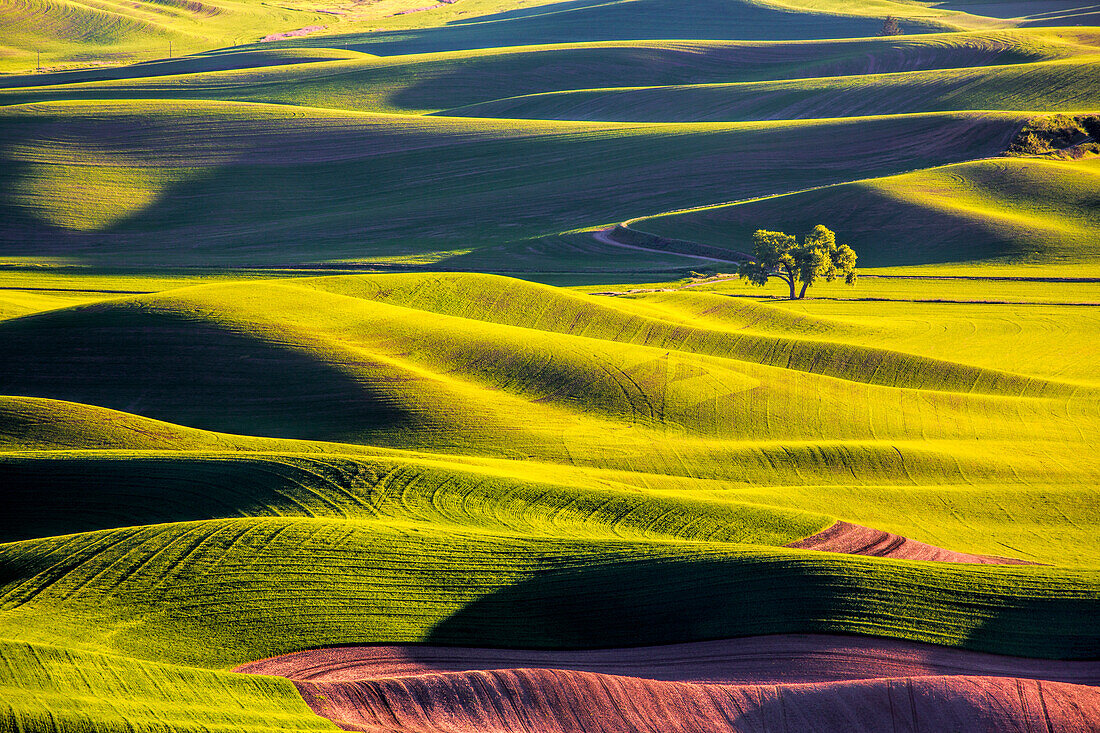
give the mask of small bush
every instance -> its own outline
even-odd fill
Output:
[[[1007,154],[1024,155],[1040,155],[1065,150],[1086,142],[1091,138],[1097,141],[1100,137],[1100,116],[1086,116],[1076,117],[1064,114],[1055,114],[1034,118],[1028,121],[1007,149]]]

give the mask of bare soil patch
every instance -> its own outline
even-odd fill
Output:
[[[568,670],[700,684],[794,684],[836,682],[881,677],[946,676],[957,675],[1031,678],[1100,686],[1100,661],[1054,661],[998,655],[883,638],[818,634],[784,634],[658,646],[567,651],[470,648],[415,645],[367,645],[325,648],[291,653],[240,665],[234,672],[273,675],[306,682],[346,682],[444,673],[532,668]]]
[[[801,634],[754,637],[652,647],[572,651],[452,648],[413,645],[341,647],[304,651],[241,665],[236,672],[282,676],[291,679],[312,709],[346,730],[422,733],[624,733],[812,730],[827,733],[903,730],[915,732],[1021,730],[1087,731],[1100,716],[1100,661],[1059,661],[1018,658],[873,637]]]
[[[520,669],[499,671],[442,674],[357,682],[295,683],[305,700],[314,710],[346,730],[430,733],[494,733],[538,731],[542,733],[611,733],[670,731],[681,733],[713,733],[741,731],[805,731],[857,733],[903,730],[916,732],[1037,730],[1088,731],[1100,715],[1100,689],[1060,683],[992,677],[921,677],[778,686],[702,685],[558,670]]]
[[[271,42],[285,40],[291,38],[305,36],[317,32],[325,30],[327,26],[319,25],[313,25],[290,31],[280,33],[270,34],[262,38],[260,42]]]
[[[979,564],[1037,564],[1019,559],[956,552],[910,539],[899,535],[846,522],[840,521],[823,531],[808,538],[786,545],[792,548],[900,559]]]

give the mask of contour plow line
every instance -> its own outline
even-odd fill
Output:
[[[629,731],[877,731],[890,728],[915,732],[953,730],[1047,730],[1086,731],[1100,709],[1100,665],[1094,662],[1047,662],[939,648],[910,642],[825,635],[780,635],[652,647],[559,652],[408,646],[348,647],[305,651],[242,665],[234,671],[290,678],[313,710],[347,730],[431,733],[499,733],[525,731],[625,733]]]
[[[912,560],[999,565],[1008,564],[1030,565],[1036,563],[1017,559],[958,552],[917,541],[896,534],[841,521],[839,521],[827,529],[810,537],[785,545],[792,548],[818,551]]]

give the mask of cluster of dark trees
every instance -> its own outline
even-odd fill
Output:
[[[880,32],[879,36],[889,36],[902,35],[903,31],[895,17],[891,16],[887,16],[884,21],[883,26]]]
[[[819,223],[799,244],[797,237],[785,233],[760,229],[755,232],[753,238],[753,259],[742,263],[739,267],[740,277],[760,286],[764,286],[770,278],[776,278],[787,283],[791,300],[804,298],[807,288],[819,280],[832,281],[842,277],[848,285],[856,283],[857,275],[855,264],[858,256],[850,246],[837,243],[835,233]]]

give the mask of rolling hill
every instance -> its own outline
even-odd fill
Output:
[[[1014,25],[959,11],[919,8],[898,2],[882,1],[873,6],[837,0],[794,8],[756,0],[692,0],[690,5],[659,0],[536,2],[516,11],[514,3],[498,0],[463,0],[460,10],[443,3],[425,6],[421,0],[388,0],[368,4],[334,0],[318,4],[292,2],[276,6],[253,2],[145,2],[126,4],[88,1],[63,3],[36,0],[26,3],[6,2],[0,9],[0,28],[4,33],[2,68],[6,71],[31,71],[37,67],[98,65],[170,56],[170,48],[188,53],[263,41],[294,45],[375,47],[384,44],[386,54],[510,46],[524,43],[689,38],[783,39],[872,36],[886,15],[902,16],[911,32]]]
[[[1089,730],[1100,710],[1100,552],[1098,526],[1100,142],[1096,135],[1100,33],[1094,9],[1061,0],[1021,3],[816,0],[535,0],[109,3],[0,2],[0,72],[0,108],[0,731],[507,733],[523,731],[664,731]],[[803,233],[823,222],[859,252],[859,284],[819,283],[798,302],[738,280],[735,269],[759,227]],[[891,15],[904,34],[877,36]]]
[[[73,706],[75,692],[96,699],[93,720],[141,725],[169,719],[182,730],[209,721],[259,731],[247,711],[274,704],[285,713],[280,729],[308,729],[289,684],[238,682],[219,671],[256,659],[330,644],[419,642],[524,647],[635,646],[774,633],[865,633],[999,654],[1062,658],[1091,657],[1097,608],[1091,464],[1084,449],[1100,418],[1095,385],[1039,377],[1040,361],[1011,373],[859,345],[882,340],[868,324],[807,316],[704,292],[661,293],[609,300],[498,277],[383,274],[202,286],[50,310],[0,323],[9,352],[1,379],[8,397],[0,413],[10,449],[0,462],[4,487],[2,632],[11,671],[4,684],[14,720],[50,714],[65,727],[93,715]],[[1029,566],[927,564],[781,547],[827,528],[838,516],[950,547],[1047,563]],[[121,678],[136,691],[120,700],[108,680]],[[850,366],[842,373],[825,358],[831,348]],[[627,608],[639,625],[617,623]],[[1050,532],[1054,508],[1066,521]],[[799,348],[815,356],[800,366]]]
[[[0,112],[6,140],[0,252],[5,258],[61,257],[93,264],[149,263],[287,266],[305,263],[377,260],[414,255],[438,262],[485,247],[554,234],[574,224],[612,222],[643,211],[707,200],[726,200],[762,191],[881,175],[995,153],[1009,144],[1019,125],[1013,114],[959,113],[782,123],[739,123],[679,126],[477,120],[343,112],[272,105],[186,101],[155,107],[136,102],[60,102],[4,107]],[[827,140],[836,152],[829,160],[814,159]],[[789,165],[777,170],[772,160],[781,151]],[[498,267],[523,265],[498,255]]]
[[[632,226],[643,231],[680,237],[718,246],[743,245],[762,221],[773,221],[795,231],[808,230],[825,216],[837,224],[860,253],[861,261],[873,266],[979,261],[986,262],[1065,264],[1096,263],[1098,240],[1092,235],[1100,229],[1100,210],[1094,205],[1100,170],[1097,159],[1079,160],[1005,158],[936,168],[737,204],[635,221]]]

